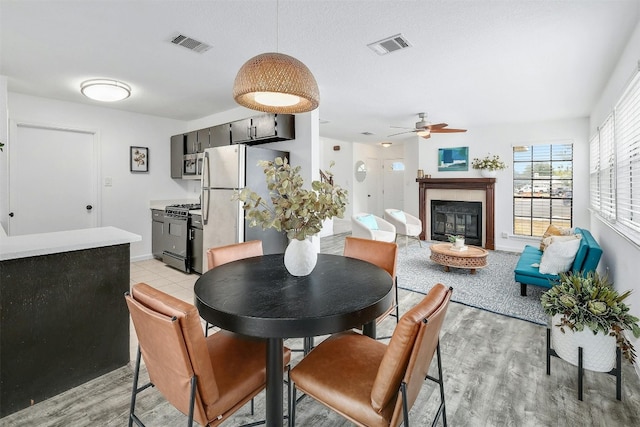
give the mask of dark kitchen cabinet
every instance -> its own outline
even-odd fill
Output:
[[[164,234],[164,210],[152,209],[152,255],[158,259],[162,259],[163,254],[165,237]]]
[[[192,271],[201,274],[205,271],[204,268],[207,262],[204,257],[203,238],[203,229],[202,216],[197,214],[190,214],[189,239],[190,267]]]
[[[210,147],[214,147],[221,146],[230,145],[231,141],[230,124],[226,123],[226,124],[219,125],[209,128],[209,143]]]
[[[182,179],[182,169],[183,159],[185,147],[185,136],[181,134],[172,136],[170,140],[171,142],[171,178],[176,179]]]
[[[197,153],[202,153],[205,149],[210,148],[210,128],[205,128],[207,129],[202,129],[197,131]]]
[[[285,114],[263,114],[261,115],[237,121],[231,123],[231,144],[237,144],[241,143],[250,144],[255,144],[295,139],[295,129],[294,116]]]
[[[183,155],[184,154],[196,154],[198,151],[198,131],[187,132],[185,139],[185,147]]]

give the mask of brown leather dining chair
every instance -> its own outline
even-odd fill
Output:
[[[217,247],[214,247],[207,250],[208,270],[227,263],[241,259],[263,255],[263,250],[262,241],[258,240],[251,240],[253,241],[244,242]]]
[[[251,240],[253,241],[244,242],[211,248],[207,250],[208,270],[227,263],[241,259],[264,255],[263,254],[263,250],[262,241],[258,240]],[[209,329],[213,326],[206,322],[205,325],[205,336],[208,336]]]
[[[345,239],[343,255],[347,257],[354,258],[369,262],[387,271],[390,275],[393,281],[394,298],[392,304],[387,311],[377,318],[376,323],[378,324],[389,316],[395,317],[397,323],[399,318],[399,311],[397,281],[396,271],[398,244],[391,242],[386,242],[348,236]]]
[[[152,385],[177,409],[188,416],[187,426],[191,426],[194,420],[201,425],[213,427],[221,423],[266,387],[266,344],[264,340],[246,338],[224,331],[220,331],[206,338],[203,334],[198,311],[194,306],[143,283],[137,283],[125,296],[139,342],[135,368],[128,425],[145,426],[135,413],[136,398],[138,394]],[[138,387],[141,355],[148,371],[150,383]],[[285,347],[284,364],[288,366],[291,354]]]
[[[440,393],[440,404],[432,425],[435,426],[441,415],[444,427],[447,427],[439,336],[453,290],[437,283],[422,301],[402,316],[388,345],[353,331],[336,334],[321,343],[291,370],[290,378],[293,383],[291,425],[295,425],[296,402],[296,390],[300,390],[357,425],[374,427],[387,426],[397,427],[403,421],[405,427],[409,426],[409,411],[415,402],[425,379],[439,383]],[[435,352],[438,360],[438,379],[427,374]]]

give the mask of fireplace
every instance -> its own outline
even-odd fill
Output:
[[[431,236],[432,230],[432,221],[431,201],[439,201],[481,202],[482,210],[478,220],[478,233],[480,242],[476,245],[491,250],[495,249],[495,186],[496,178],[420,178],[416,180],[419,185],[419,217],[424,225],[420,238],[426,240],[436,240]],[[458,234],[448,232],[444,234]]]
[[[446,200],[431,200],[431,240],[444,241],[448,241],[448,235],[460,235],[465,237],[465,242],[471,245],[482,246],[482,202],[473,202]]]

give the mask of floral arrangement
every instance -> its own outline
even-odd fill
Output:
[[[455,243],[458,240],[463,240],[465,237],[462,235],[457,235],[447,234],[448,241],[451,243]]]
[[[285,230],[290,239],[302,240],[321,231],[324,220],[334,217],[343,218],[347,200],[347,191],[338,186],[325,181],[312,181],[311,190],[303,189],[303,179],[299,174],[301,166],[291,167],[287,159],[278,157],[273,161],[261,161],[257,164],[262,167],[264,172],[271,204],[249,188],[245,188],[235,194],[234,198],[243,202],[243,208],[246,212],[246,218],[251,226],[261,225],[263,229],[274,228],[279,231]],[[324,171],[324,175],[331,178],[332,174],[328,171]]]
[[[639,319],[629,313],[629,307],[621,301],[628,297],[631,291],[627,291],[621,295],[614,289],[606,276],[601,276],[596,272],[589,272],[584,274],[579,273],[561,273],[559,278],[551,289],[543,294],[541,300],[544,311],[551,316],[561,314],[560,324],[557,325],[564,334],[564,327],[574,331],[583,331],[586,326],[593,331],[594,335],[599,331],[615,337],[617,344],[625,358],[633,363],[636,356],[634,348],[624,334],[624,330],[630,330],[636,338],[640,337]]]
[[[475,169],[499,170],[503,170],[507,168],[507,165],[501,160],[499,155],[489,156],[489,155],[481,159],[475,157],[472,162],[472,167]]]

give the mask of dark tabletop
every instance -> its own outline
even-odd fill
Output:
[[[392,279],[386,271],[372,264],[363,261],[337,255],[319,254],[317,265],[310,275],[301,277],[291,276],[283,264],[283,253],[244,259],[219,266],[203,274],[196,282],[194,289],[196,306],[204,319],[220,328],[250,336],[282,338],[316,336],[347,330],[370,322],[383,313],[392,303]]]

